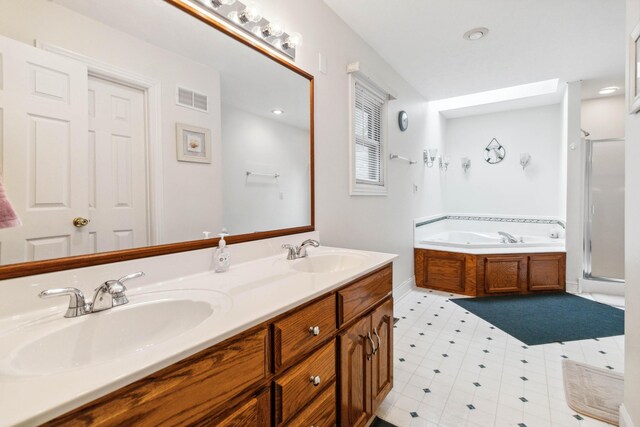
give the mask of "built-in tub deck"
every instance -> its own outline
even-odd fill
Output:
[[[462,231],[445,231],[423,238],[416,239],[414,251],[416,285],[420,287],[474,296],[509,294],[523,294],[539,292],[565,292],[565,268],[566,264],[565,243],[563,239],[534,236],[517,236],[518,243],[506,243],[504,237],[496,233],[486,233]]]

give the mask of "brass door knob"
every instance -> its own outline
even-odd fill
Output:
[[[75,217],[72,222],[74,226],[78,228],[86,226],[90,221],[90,220],[85,218],[79,217]]]

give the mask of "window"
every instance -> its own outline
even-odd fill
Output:
[[[386,179],[386,128],[387,96],[361,80],[357,77],[352,76],[351,155],[351,195],[385,195],[387,190]]]

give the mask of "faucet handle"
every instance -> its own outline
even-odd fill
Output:
[[[60,288],[44,290],[39,295],[40,298],[48,298],[66,295],[70,297],[70,300],[65,317],[69,318],[81,316],[87,314],[87,305],[83,294],[79,289],[70,287]]]
[[[126,289],[123,282],[140,277],[146,276],[144,275],[146,274],[142,271],[137,271],[139,272],[132,273],[124,276],[120,278],[115,282],[117,282],[123,287],[122,291],[125,291]]]
[[[289,250],[288,251],[287,260],[295,260],[298,249],[296,246],[289,244],[283,244],[281,248]]]

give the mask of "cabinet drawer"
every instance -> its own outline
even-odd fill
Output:
[[[230,413],[218,419],[212,424],[210,419],[201,420],[201,422],[192,424],[194,426],[207,426],[214,425],[218,427],[268,427],[270,418],[270,393],[268,388],[257,395],[252,397],[248,400],[239,406]]]
[[[389,265],[338,291],[338,304],[339,324],[341,325],[359,316],[392,292],[392,267]]]
[[[323,391],[320,396],[316,399],[291,421],[287,425],[290,427],[310,426],[317,427],[332,427],[336,425],[336,385],[332,384]]]
[[[197,423],[228,403],[230,399],[260,382],[266,382],[269,376],[268,365],[268,332],[266,326],[262,328],[245,333],[187,358],[176,364],[157,372],[51,421],[45,425],[121,426],[138,424],[142,418],[147,425],[183,425]]]
[[[301,362],[288,371],[281,377],[275,381],[275,418],[278,425],[288,422],[293,416],[321,393],[327,384],[335,379],[335,343],[333,339],[330,343],[314,352],[305,360]],[[311,377],[319,377],[320,382],[317,386],[311,381]]]
[[[276,371],[285,366],[293,359],[307,352],[333,335],[336,330],[336,307],[335,296],[331,295],[287,316],[281,320],[274,322],[274,359]],[[317,328],[318,335],[314,335],[313,328]]]

